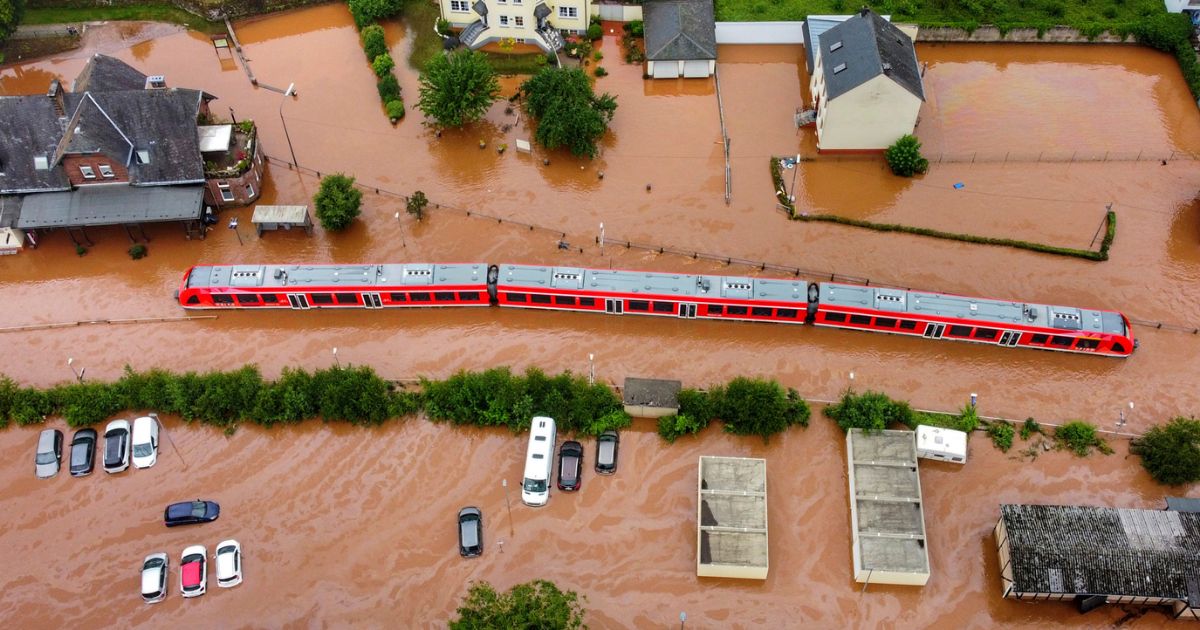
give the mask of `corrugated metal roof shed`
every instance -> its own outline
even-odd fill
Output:
[[[204,189],[203,185],[138,187],[117,184],[82,186],[72,192],[54,192],[29,195],[24,198],[17,227],[24,229],[70,227],[82,227],[153,222],[196,220],[200,217]]]

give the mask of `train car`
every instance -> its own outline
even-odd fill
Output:
[[[1116,312],[958,296],[932,293],[821,282],[813,296],[815,300],[810,306],[810,323],[819,326],[836,327],[987,344],[1123,357],[1129,356],[1136,346],[1130,324],[1123,314]]]
[[[524,265],[500,264],[495,288],[497,304],[502,307],[648,315],[665,317],[762,321],[803,324],[807,305],[807,283],[797,280],[674,274],[668,273]]]
[[[489,306],[489,267],[482,263],[468,264],[297,265],[250,265],[194,266],[185,273],[177,295],[180,305],[186,309],[349,308]]]

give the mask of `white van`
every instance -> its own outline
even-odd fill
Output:
[[[531,506],[543,506],[548,501],[549,489],[553,466],[553,456],[556,438],[556,428],[554,419],[546,417],[533,417],[531,425],[531,432],[525,466],[521,497],[525,504]]]

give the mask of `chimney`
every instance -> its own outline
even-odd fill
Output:
[[[63,97],[63,90],[59,79],[52,79],[46,96],[53,101],[55,113],[59,117],[65,117],[65,109]]]
[[[167,87],[164,75],[153,75],[146,78],[145,86],[145,90],[164,89]]]
[[[861,8],[859,13],[863,17],[867,17],[870,11],[869,7],[865,6]]]

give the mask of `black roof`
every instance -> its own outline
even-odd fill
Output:
[[[96,53],[88,62],[72,84],[72,92],[127,90],[139,90],[144,88],[147,76],[118,59],[102,54]]]
[[[863,9],[860,13],[823,33],[818,39],[828,100],[832,100],[881,74],[887,76],[923,101],[924,96],[922,79],[912,40],[898,28],[868,9]]]
[[[53,100],[44,95],[31,96],[10,96],[0,97],[0,121],[5,121],[0,128],[0,193],[11,193],[40,190],[66,190],[70,183],[62,169],[49,168],[55,156],[55,147],[62,133],[62,126],[55,112]],[[38,169],[35,165],[35,157],[46,158],[46,168]]]
[[[1169,511],[1077,506],[1001,505],[1001,516],[1008,538],[1015,592],[1024,593],[1052,593],[1173,598],[1185,601],[1200,590],[1200,514]],[[1200,607],[1200,601],[1191,601],[1189,607]]]
[[[645,46],[648,61],[716,59],[715,20],[712,0],[647,0],[643,7]]]
[[[681,382],[676,380],[633,378],[625,378],[623,392],[623,401],[625,405],[633,405],[660,408],[678,408],[678,394],[681,389]]]

